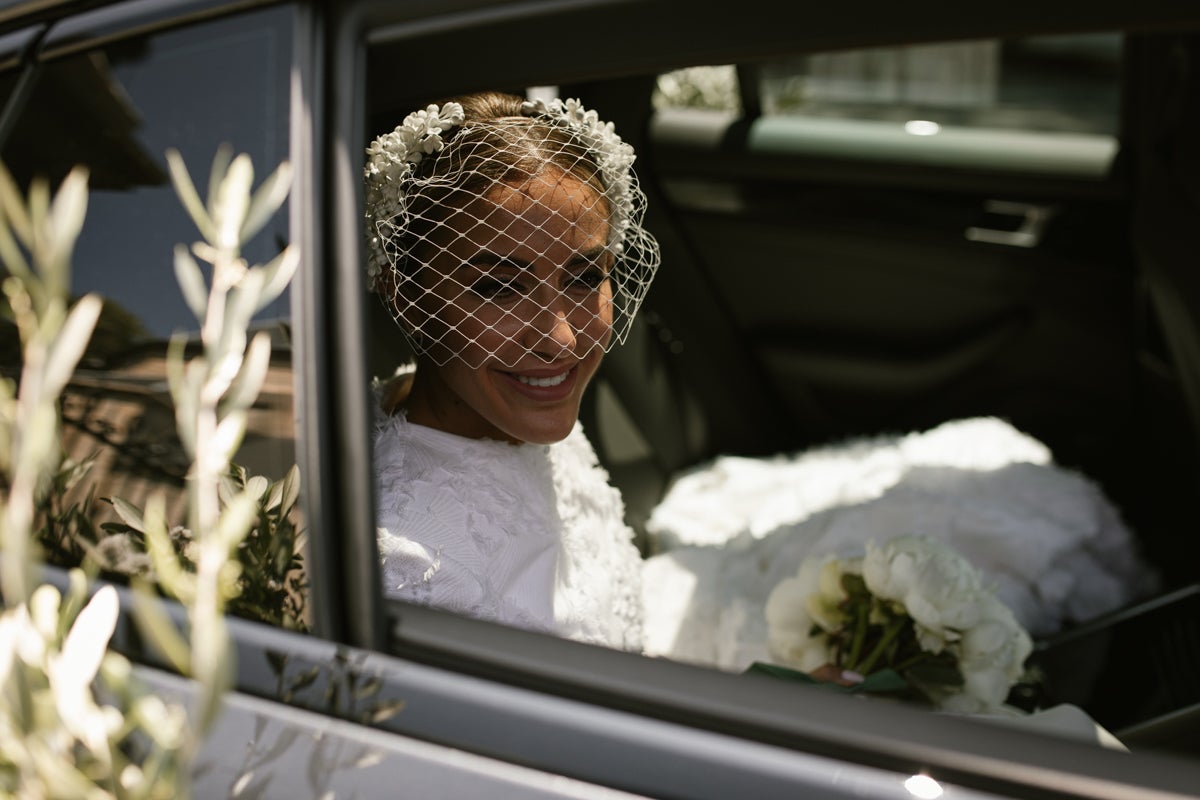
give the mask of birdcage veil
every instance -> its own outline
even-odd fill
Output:
[[[642,226],[646,200],[632,169],[634,152],[608,124],[574,100],[525,101],[519,115],[468,121],[460,104],[430,105],[370,144],[365,174],[369,280],[417,352],[441,365],[457,358],[473,368],[492,362],[512,368],[557,327],[568,326],[577,352],[623,343],[660,262],[658,244]]]

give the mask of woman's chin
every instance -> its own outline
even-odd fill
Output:
[[[563,440],[568,437],[574,427],[578,415],[553,415],[515,421],[512,425],[506,426],[504,431],[511,442],[544,445],[554,444]]]

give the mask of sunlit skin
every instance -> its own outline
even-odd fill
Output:
[[[539,175],[519,185],[500,184],[447,220],[445,241],[430,262],[425,305],[432,318],[425,329],[459,355],[439,367],[437,346],[420,363],[406,404],[409,421],[469,438],[487,438],[514,443],[548,444],[565,439],[576,422],[583,394],[600,363],[612,329],[611,255],[606,248],[608,229],[607,206],[591,186],[549,167]]]

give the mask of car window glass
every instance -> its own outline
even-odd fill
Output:
[[[921,121],[950,126],[1114,135],[1118,120],[1121,35],[1100,33],[941,43],[814,54],[765,62],[756,66],[763,115],[905,122]],[[725,111],[737,109],[737,78],[732,66],[691,67],[658,76],[655,108],[700,108]],[[911,132],[933,131],[934,127],[916,125]]]
[[[109,499],[119,498],[141,509],[154,491],[168,490],[168,523],[183,526],[188,458],[175,433],[175,419],[165,379],[166,342],[175,334],[198,342],[198,323],[179,290],[173,267],[173,248],[201,239],[169,181],[165,151],[179,150],[202,197],[206,194],[210,165],[221,144],[252,157],[258,183],[287,156],[291,41],[289,10],[272,9],[123,41],[46,62],[3,150],[3,159],[22,188],[38,175],[56,185],[75,164],[88,167],[90,191],[86,222],[75,252],[72,293],[98,293],[105,305],[91,343],[63,399],[64,449],[68,464],[91,463],[78,481],[64,480],[48,514],[65,535],[47,543],[50,559],[68,563],[99,546],[103,563],[117,572],[141,569],[139,560],[122,554],[115,531],[100,527],[122,523]],[[288,293],[258,312],[253,327],[270,332],[274,351],[265,386],[250,415],[248,430],[235,460],[247,473],[279,481],[295,461]],[[286,207],[242,251],[249,263],[266,263],[289,242]],[[3,371],[16,370],[15,334],[4,332]]]
[[[709,65],[681,69],[662,74],[658,78],[652,98],[652,103],[656,109],[674,108],[679,109],[690,108],[707,110],[735,112],[741,110],[741,100],[736,66],[732,65]]]

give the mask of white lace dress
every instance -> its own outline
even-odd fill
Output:
[[[377,418],[374,438],[378,536],[385,592],[391,597],[514,626],[564,636],[584,642],[637,651],[642,647],[641,580],[639,556],[623,518],[623,504],[578,424],[564,441],[551,445],[513,445],[497,441],[469,439],[408,422],[402,413]]]

